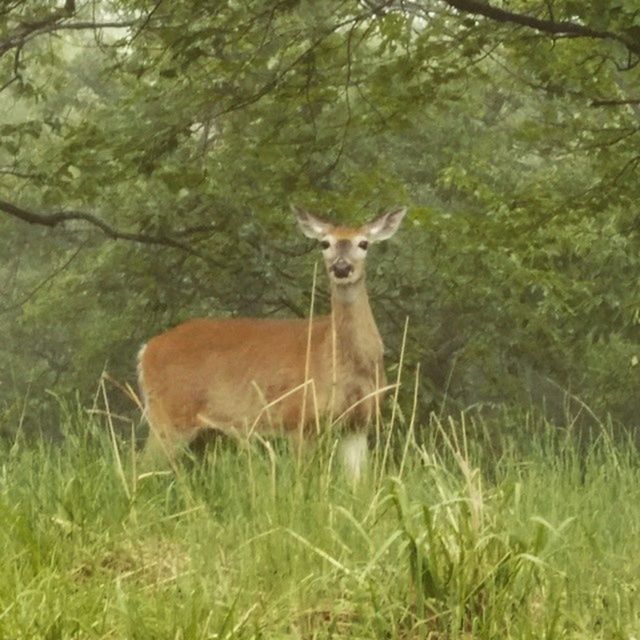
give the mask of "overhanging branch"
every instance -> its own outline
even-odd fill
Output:
[[[17,47],[21,47],[33,34],[37,34],[42,29],[49,30],[56,27],[63,20],[71,17],[75,14],[76,10],[75,0],[66,0],[63,7],[54,11],[47,16],[36,21],[23,21],[16,30],[7,37],[0,41],[0,57],[9,51]]]
[[[74,22],[68,21],[76,15],[76,7],[75,0],[66,0],[64,7],[57,10],[45,17],[36,21],[24,21],[11,33],[0,40],[0,57],[12,50],[23,46],[29,41],[38,36],[52,33],[62,30],[79,30],[115,28],[127,28],[135,25],[138,21],[107,21],[103,22],[87,21],[78,21]]]
[[[543,19],[502,9],[480,0],[443,0],[445,4],[456,9],[460,12],[483,16],[498,22],[516,24],[554,35],[570,35],[581,37],[611,40],[621,43],[632,53],[640,56],[640,42],[623,34],[606,30],[600,30],[569,21],[559,21]]]
[[[79,211],[62,211],[46,214],[38,213],[25,209],[7,201],[0,199],[0,211],[29,224],[50,227],[64,226],[67,222],[81,221],[99,229],[106,236],[115,240],[122,240],[141,244],[165,246],[185,252],[201,259],[211,265],[222,266],[209,256],[199,251],[187,243],[167,235],[154,235],[125,231],[115,228],[91,213]],[[201,228],[197,228],[198,233]]]

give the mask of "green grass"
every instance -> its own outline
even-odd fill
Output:
[[[0,574],[0,638],[266,638],[496,638],[635,638],[640,632],[640,467],[635,446],[621,438],[615,445],[605,429],[589,443],[528,416],[465,425],[455,421],[425,425],[422,445],[404,436],[400,427],[382,469],[382,445],[373,457],[367,478],[354,489],[336,467],[331,437],[300,462],[278,443],[242,448],[231,443],[218,446],[203,460],[182,463],[177,472],[138,478],[132,462],[130,442],[118,440],[118,457],[107,426],[80,411],[65,418],[63,444],[25,443],[19,438],[1,451],[0,520],[2,567]]]

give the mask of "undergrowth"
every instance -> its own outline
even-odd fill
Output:
[[[203,458],[183,460],[174,472],[139,474],[130,437],[116,437],[102,418],[79,409],[65,413],[62,443],[28,442],[19,437],[3,444],[0,501],[3,570],[0,576],[0,638],[310,638],[539,638],[634,638],[640,631],[638,588],[640,584],[640,476],[635,445],[603,428],[587,442],[532,416],[503,415],[490,421],[432,420],[426,425],[399,425],[389,439],[383,427],[364,479],[354,488],[336,464],[335,437],[328,436],[300,459],[280,442],[216,443]]]

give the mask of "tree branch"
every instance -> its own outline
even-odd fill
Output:
[[[33,288],[18,302],[5,306],[0,307],[0,313],[6,313],[21,308],[30,300],[45,286],[61,273],[71,264],[84,248],[84,243],[75,250],[75,251],[63,264],[55,269]]]
[[[34,179],[39,177],[38,174],[32,173],[28,173],[8,168],[0,167],[0,175],[11,175],[11,176],[23,179]]]
[[[278,86],[290,72],[298,68],[299,65],[326,40],[326,38],[348,26],[353,26],[375,15],[373,11],[359,13],[336,23],[322,31],[309,45],[305,50],[288,63],[280,70],[275,72],[272,78],[267,81],[252,95],[243,97],[215,113],[214,117],[218,118],[221,116],[243,109],[256,103]],[[393,0],[386,0],[382,6],[390,5]]]
[[[595,107],[622,106],[636,105],[640,105],[640,98],[636,99],[595,99],[591,101],[590,106]]]
[[[22,82],[22,77],[20,73],[20,55],[22,51],[23,43],[15,47],[14,63],[13,67],[14,73],[13,77],[6,81],[0,88],[0,93],[12,84],[17,81]]]
[[[143,244],[164,246],[182,251],[195,256],[212,265],[220,267],[224,266],[186,243],[167,235],[153,235],[123,231],[113,227],[91,213],[79,211],[61,211],[49,214],[43,214],[30,211],[6,201],[0,199],[0,210],[11,216],[29,224],[50,227],[64,226],[66,222],[77,221],[85,222],[101,230],[104,235],[115,240],[123,240]]]
[[[35,33],[43,29],[49,29],[54,28],[61,21],[67,18],[73,17],[76,11],[75,0],[66,0],[64,7],[58,9],[50,14],[46,17],[39,20],[30,22],[24,21],[20,25],[11,35],[0,42],[0,57],[16,47],[20,47]]]
[[[532,28],[539,31],[555,35],[572,35],[579,37],[613,40],[622,44],[632,53],[640,55],[640,42],[624,34],[605,30],[599,30],[580,24],[568,21],[557,21],[539,18],[502,9],[480,0],[443,0],[445,4],[456,9],[461,12],[484,16],[492,20],[503,23],[512,23]]]
[[[126,28],[136,25],[139,21],[126,21],[122,22],[114,21],[99,22],[89,21],[66,22],[76,14],[75,0],[66,0],[64,7],[53,12],[48,16],[39,20],[30,22],[24,20],[14,32],[0,40],[0,57],[13,49],[22,47],[29,41],[38,36],[62,30],[75,30],[113,28]],[[151,17],[147,16],[145,25]]]

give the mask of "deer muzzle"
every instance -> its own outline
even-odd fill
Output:
[[[348,277],[353,271],[353,265],[344,259],[340,258],[332,264],[330,269],[336,278],[340,279]]]

